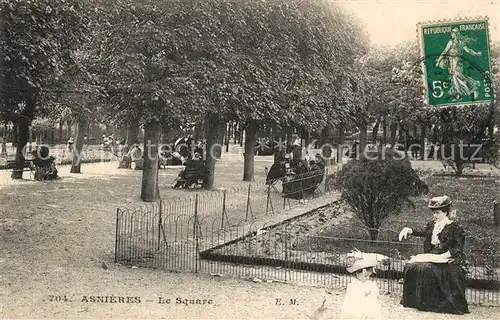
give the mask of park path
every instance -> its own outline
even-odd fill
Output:
[[[225,277],[213,277],[201,274],[173,273],[162,270],[131,268],[113,264],[116,207],[138,204],[137,195],[141,177],[141,171],[117,170],[114,164],[86,164],[81,175],[69,175],[69,166],[60,166],[61,180],[41,183],[33,181],[11,181],[8,172],[0,170],[0,221],[0,318],[13,319],[96,319],[108,318],[125,319],[224,319],[229,317],[237,319],[305,319],[327,298],[328,311],[324,319],[335,319],[344,291],[328,294],[321,288],[302,287],[272,283],[257,283]],[[409,319],[436,319],[436,314],[422,313],[402,308],[393,297],[384,297],[383,306],[388,318]],[[84,302],[83,296],[98,296],[139,296],[142,303],[98,303]],[[264,217],[262,221],[271,224],[309,210],[327,199],[318,199],[305,205],[297,206],[287,213]],[[438,315],[442,319],[494,319],[498,309],[472,307],[472,314],[458,317]],[[214,304],[208,305],[157,304],[158,296],[172,298],[212,299]],[[219,182],[223,183],[227,177],[239,177],[239,171],[231,171],[231,166],[221,161],[218,165],[225,169]],[[166,185],[179,168],[162,171],[159,179]],[[297,299],[298,305],[275,306],[277,297],[286,300]],[[270,161],[259,157],[257,164],[260,171]],[[66,296],[70,301],[50,301],[51,296]],[[162,194],[169,192],[165,186]]]

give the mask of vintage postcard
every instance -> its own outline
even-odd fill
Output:
[[[500,0],[0,0],[0,319],[500,319],[500,103]]]

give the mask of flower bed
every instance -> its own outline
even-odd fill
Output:
[[[351,264],[354,259],[353,249],[357,248],[364,252],[370,252],[384,255],[388,258],[379,260],[377,277],[381,278],[400,279],[406,262],[410,257],[423,251],[422,240],[399,242],[393,240],[397,237],[397,232],[389,230],[382,231],[379,236],[380,241],[369,241],[367,232],[355,223],[355,218],[347,214],[348,208],[341,202],[335,202],[330,206],[311,212],[292,221],[254,231],[240,238],[204,251],[199,255],[203,259],[230,262],[234,263],[271,266],[321,272],[346,273],[345,268]],[[469,286],[475,288],[499,290],[500,286],[498,279],[499,269],[498,255],[493,252],[487,252],[477,246],[481,239],[471,239],[468,246],[471,256],[470,263]]]

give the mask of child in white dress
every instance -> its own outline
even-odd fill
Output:
[[[369,279],[370,276],[375,273],[375,267],[378,262],[374,259],[368,259],[364,258],[356,261],[347,271],[356,275],[354,277],[347,287],[347,291],[343,303],[340,316],[341,319],[381,319],[382,317],[380,304],[378,300],[379,294],[379,289],[374,281]]]

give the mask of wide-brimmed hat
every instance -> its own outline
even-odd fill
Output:
[[[452,203],[451,199],[448,196],[444,195],[446,196],[435,197],[430,199],[429,201],[428,208],[433,209],[439,209],[447,207],[451,205]]]
[[[368,258],[364,258],[362,259],[356,260],[352,266],[345,269],[350,273],[354,273],[353,272],[367,268],[371,268],[376,266],[377,265],[377,261],[376,259]]]

